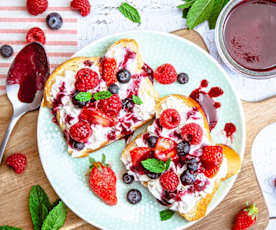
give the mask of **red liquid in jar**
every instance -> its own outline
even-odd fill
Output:
[[[19,84],[18,98],[21,102],[28,103],[32,102],[38,90],[43,90],[46,81],[49,75],[49,66],[47,58],[45,51],[43,47],[37,43],[31,43],[23,48],[16,56],[12,65],[8,73],[8,77],[7,82],[9,84]]]
[[[246,0],[235,6],[229,14],[225,22],[224,29],[224,39],[226,48],[233,59],[242,66],[250,70],[259,71],[268,71],[276,68],[276,41],[275,43],[276,35],[276,0]]]

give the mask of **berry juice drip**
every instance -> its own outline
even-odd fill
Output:
[[[210,130],[211,131],[214,129],[218,121],[217,113],[217,109],[221,106],[219,102],[215,102],[213,98],[221,96],[224,92],[223,91],[220,87],[213,87],[207,92],[203,91],[203,89],[208,87],[208,81],[206,80],[202,80],[200,85],[199,88],[195,89],[190,95],[190,97],[199,103],[205,114],[207,118]]]
[[[226,138],[230,138],[231,142],[233,142],[233,136],[236,131],[236,126],[232,123],[226,123],[224,129],[225,135],[226,133]]]
[[[129,60],[130,59],[134,59],[136,57],[136,53],[132,51],[131,51],[128,49],[126,49],[126,53],[123,60],[119,65],[119,69],[125,69],[127,65],[127,63]]]
[[[19,52],[15,58],[13,63],[8,73],[8,77],[7,82],[10,85],[14,84],[18,84],[19,86],[18,98],[21,102],[26,103],[32,103],[35,97],[37,91],[43,90],[45,83],[48,78],[49,74],[49,66],[47,58],[45,51],[43,47],[37,43],[31,43],[25,47]]]

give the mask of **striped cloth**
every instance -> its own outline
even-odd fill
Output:
[[[70,5],[70,0],[48,0],[49,3],[47,11],[40,15],[36,16],[30,15],[26,9],[26,0],[0,0],[0,47],[4,44],[8,44],[12,46],[14,50],[14,56],[7,59],[0,56],[0,95],[4,95],[5,91],[6,79],[9,67],[13,60],[15,55],[26,45],[26,34],[29,29],[33,27],[39,27],[44,30],[46,37],[46,42],[45,47],[49,57],[51,71],[73,54],[78,48],[78,38],[77,21],[78,13],[71,10]],[[63,25],[61,29],[55,31],[48,28],[45,21],[46,17],[50,12],[57,12],[61,14],[63,18]]]

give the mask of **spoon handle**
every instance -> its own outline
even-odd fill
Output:
[[[13,114],[7,129],[5,134],[4,138],[0,147],[0,165],[4,154],[5,148],[6,146],[11,133],[15,125],[19,119],[22,115],[22,114],[15,116],[15,114]]]

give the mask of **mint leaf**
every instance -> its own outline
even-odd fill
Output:
[[[32,188],[30,192],[29,203],[29,208],[33,224],[34,228],[34,230],[40,230],[44,220],[48,214],[48,213],[51,208],[51,204],[47,195],[43,189],[43,188],[38,185],[34,186],[32,186]]]
[[[143,104],[143,100],[142,102],[141,98],[137,97],[139,96],[134,95],[133,94],[132,99],[134,103],[139,105]]]
[[[120,5],[119,10],[125,17],[129,19],[133,22],[141,24],[139,23],[141,23],[141,19],[138,11],[132,6],[125,2]]]
[[[57,207],[58,203],[62,200],[59,198],[51,205],[51,209],[53,209],[56,205]]]
[[[182,17],[185,18],[186,18],[189,11],[190,10],[186,8],[186,9],[183,10],[183,12]]]
[[[76,99],[81,102],[86,102],[90,100],[91,100],[92,96],[93,95],[89,92],[81,92],[77,94],[75,98]]]
[[[167,171],[169,169],[171,161],[171,158],[170,158],[166,161],[165,166],[165,170]]]
[[[165,221],[169,219],[173,216],[175,212],[169,209],[165,209],[167,210],[160,211],[160,217],[161,221]]]
[[[217,19],[221,11],[224,7],[229,1],[230,0],[214,0],[214,4],[213,8],[212,13],[209,18],[208,21],[209,27],[210,29],[214,29],[215,28]]]
[[[197,0],[192,6],[189,11],[187,17],[187,25],[189,29],[193,29],[196,26],[200,24],[209,18],[212,12],[215,0]]]
[[[93,95],[93,96],[95,100],[99,100],[106,99],[112,96],[112,93],[109,91],[100,91],[102,92],[98,92]]]
[[[0,226],[0,230],[23,230],[20,228],[15,227],[4,225],[6,226]]]
[[[191,1],[187,1],[183,4],[177,6],[177,8],[184,9],[190,8],[196,0],[189,0]]]
[[[55,207],[51,210],[46,218],[43,223],[41,230],[57,230],[59,229],[64,225],[67,213],[66,207],[61,200],[56,207]]]
[[[146,169],[151,172],[156,173],[161,173],[166,170],[165,165],[166,164],[162,161],[158,160],[154,158],[150,158],[148,159],[147,159],[141,162],[141,163],[145,169]]]

